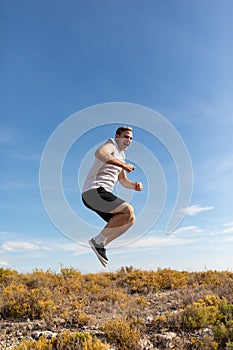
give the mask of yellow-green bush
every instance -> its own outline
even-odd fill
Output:
[[[7,284],[11,281],[15,279],[17,279],[20,274],[15,270],[13,270],[8,268],[4,269],[6,268],[0,268],[0,285],[5,285],[5,283]]]
[[[114,343],[117,345],[117,349],[120,350],[136,350],[138,346],[138,344],[140,340],[140,333],[136,327],[130,322],[125,319],[127,318],[123,318],[117,317],[117,318],[112,320],[106,321],[104,325],[101,328],[104,333],[109,341]]]
[[[207,326],[210,325],[216,324],[216,322],[219,316],[219,311],[218,306],[220,302],[220,299],[214,296],[208,296],[203,300],[201,299],[196,302],[192,304],[187,306],[181,314],[182,320],[182,324],[184,329],[191,330],[199,329]]]
[[[220,321],[218,321],[216,325],[213,328],[214,332],[214,336],[216,340],[220,345],[224,345],[228,344],[228,348],[232,348],[233,350],[233,321],[232,319],[230,320],[225,320],[224,323]]]
[[[146,293],[155,292],[159,290],[169,290],[186,287],[188,283],[189,275],[187,272],[181,272],[169,269],[159,269],[156,271],[144,271],[136,269],[135,270],[131,267],[127,268],[127,267],[123,268],[123,266],[117,273],[116,277],[118,286],[129,287],[132,293]]]
[[[22,284],[9,284],[11,285],[5,287],[2,292],[1,299],[1,313],[0,313],[3,318],[11,318],[30,317],[31,315],[31,309],[29,301],[29,294],[27,288]]]
[[[216,343],[225,348],[227,343],[229,349],[232,345],[233,339],[233,305],[228,303],[225,298],[220,298],[214,295],[211,295],[192,304],[187,306],[184,310],[182,310],[179,316],[183,329],[190,331],[203,328],[205,327],[209,327],[213,330],[214,340]]]
[[[103,344],[100,340],[93,336],[89,333],[75,332],[77,333],[70,333],[68,330],[56,338],[49,339],[43,338],[45,337],[40,337],[38,341],[25,340],[19,345],[14,348],[14,350],[108,350],[109,348],[108,344]]]
[[[66,317],[66,320],[70,322],[72,324],[76,324],[76,325],[81,327],[87,325],[90,319],[90,318],[84,311],[84,306],[85,306],[83,302],[73,301],[70,304],[70,312],[68,313],[68,317]]]
[[[52,299],[52,293],[48,289],[44,288],[39,288],[31,290],[28,290],[25,285],[21,284],[11,284],[3,288],[1,298],[1,306],[0,315],[4,318],[16,319],[21,318],[46,318],[50,313],[56,309],[56,307]]]
[[[99,300],[101,301],[105,301],[113,303],[127,303],[129,300],[129,296],[120,289],[119,290],[107,289],[108,290],[104,290],[101,294],[100,292]]]

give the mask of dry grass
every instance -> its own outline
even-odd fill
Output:
[[[233,273],[229,272],[210,271],[190,273],[185,271],[181,272],[169,269],[159,269],[155,271],[146,271],[134,269],[130,267],[123,267],[119,271],[112,273],[89,274],[83,275],[78,271],[72,268],[62,268],[60,273],[36,270],[29,274],[22,274],[13,270],[0,268],[0,318],[7,321],[42,320],[45,324],[50,325],[58,318],[69,328],[73,327],[78,330],[93,329],[100,331],[103,343],[98,343],[99,348],[106,348],[107,341],[115,345],[117,349],[138,349],[139,339],[145,336],[157,345],[153,337],[154,333],[175,332],[181,338],[186,340],[183,345],[183,349],[233,349]],[[85,338],[83,342],[76,337],[80,350],[85,342],[89,342],[87,349],[91,349],[98,345],[91,338]],[[64,339],[68,342],[71,338],[66,335]],[[204,329],[209,329],[209,335],[205,334]],[[43,348],[48,350],[50,345]],[[59,349],[58,345],[53,349]]]

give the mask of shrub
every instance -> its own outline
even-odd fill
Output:
[[[102,330],[105,334],[108,340],[116,344],[118,350],[136,350],[138,347],[139,342],[140,338],[140,332],[131,323],[126,320],[126,318],[122,318],[118,317],[118,318],[106,322],[101,328]]]
[[[217,340],[220,345],[230,344],[228,345],[229,349],[233,344],[233,321],[231,320],[226,320],[225,323],[221,322],[219,322],[213,327],[215,339]]]
[[[30,291],[22,284],[14,285],[16,284],[11,284],[4,288],[2,294],[2,303],[1,307],[0,314],[3,318],[17,319],[22,318],[24,319],[29,318],[33,319],[36,318],[46,318],[50,313],[56,309],[56,307],[52,299],[52,293],[45,288],[40,288],[34,289]]]
[[[191,305],[188,305],[179,315],[182,327],[186,330],[191,331],[199,329],[206,327],[211,327],[213,333],[214,341],[212,345],[213,347],[216,342],[220,346],[225,348],[228,345],[229,350],[233,341],[233,305],[228,303],[225,298],[221,299],[217,296],[210,295],[203,299],[201,299]]]
[[[29,317],[31,313],[29,302],[29,297],[28,292],[24,285],[22,284],[17,285],[13,284],[10,284],[10,285],[4,288],[2,293],[1,300],[1,304],[2,302],[0,313],[1,317],[6,318],[10,318]]]
[[[156,271],[143,271],[135,269],[135,271],[132,267],[123,267],[117,272],[116,277],[118,285],[123,287],[127,286],[131,289],[131,293],[143,293],[147,294],[151,292],[155,292],[159,290],[171,290],[184,287],[188,285],[189,274],[186,272],[181,272],[169,269],[159,269]]]
[[[219,316],[219,312],[218,305],[220,301],[216,296],[208,296],[203,300],[201,299],[196,302],[192,304],[187,306],[181,313],[181,321],[183,328],[190,331],[206,327],[211,324],[211,325],[215,324]]]
[[[106,301],[114,304],[115,303],[125,303],[129,302],[129,296],[126,294],[121,290],[120,289],[118,290],[107,289],[107,290],[100,294],[99,298],[97,298],[101,301]]]
[[[75,302],[71,302],[70,305],[71,308],[68,314],[67,321],[68,321],[72,324],[75,324],[79,326],[80,327],[84,326],[88,324],[90,317],[84,313],[84,305],[82,302],[74,301]]]
[[[37,341],[25,340],[19,345],[14,348],[14,350],[105,350],[109,349],[108,344],[104,344],[99,340],[95,337],[94,337],[89,333],[75,332],[77,333],[70,333],[68,330],[56,338],[48,339],[42,337]]]
[[[13,281],[11,280],[18,278],[20,274],[15,270],[9,269],[10,268],[4,269],[5,268],[0,268],[0,285],[4,285],[9,283],[9,281]]]

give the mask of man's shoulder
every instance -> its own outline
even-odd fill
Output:
[[[105,142],[103,145],[103,146],[107,146],[108,148],[112,150],[116,150],[117,148],[117,146],[115,140],[112,138],[111,138],[106,141]]]
[[[109,138],[105,143],[106,144],[114,144],[112,145],[116,146],[116,143],[114,139],[113,138]]]

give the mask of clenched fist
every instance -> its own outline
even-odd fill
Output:
[[[124,170],[128,172],[130,172],[136,168],[131,164],[125,164],[124,166]]]
[[[140,182],[135,182],[134,185],[134,190],[139,191],[141,191],[143,188],[143,184]]]

